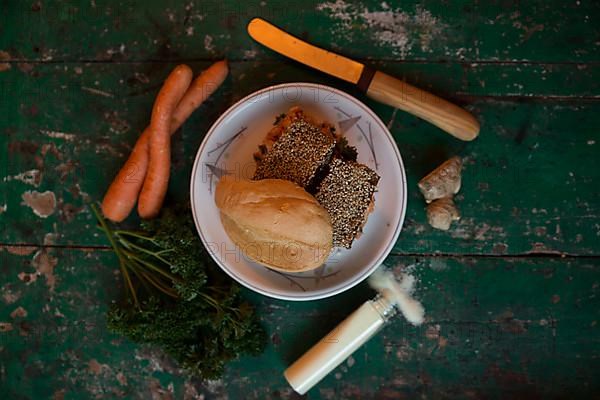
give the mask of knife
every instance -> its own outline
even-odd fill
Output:
[[[356,85],[370,97],[380,102],[405,111],[429,122],[459,139],[467,141],[475,139],[478,135],[480,127],[474,116],[467,111],[439,97],[415,87],[384,73],[358,62],[345,57],[309,44],[293,36],[260,18],[254,18],[249,22],[247,29],[250,36],[259,43],[285,56],[316,69]]]

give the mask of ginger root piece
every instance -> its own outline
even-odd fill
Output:
[[[434,228],[446,231],[450,228],[451,223],[460,219],[460,214],[451,197],[445,197],[434,201],[427,206],[427,216],[429,224]]]
[[[430,204],[433,200],[450,197],[458,192],[461,186],[461,180],[462,158],[455,156],[446,161],[422,179],[417,185],[425,198],[426,202]]]

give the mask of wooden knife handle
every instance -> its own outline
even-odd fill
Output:
[[[377,70],[366,90],[367,95],[373,99],[408,112],[433,124],[461,140],[469,141],[474,139],[479,135],[480,126],[474,116],[467,111],[441,98],[422,90]]]

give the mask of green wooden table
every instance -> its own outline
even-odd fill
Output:
[[[363,99],[390,127],[405,161],[409,188],[409,204],[404,228],[386,264],[400,269],[410,266],[418,280],[417,295],[427,310],[426,324],[414,329],[399,318],[308,394],[309,399],[381,398],[552,398],[600,396],[600,189],[600,2],[590,1],[386,1],[147,1],[6,1],[0,4],[0,399],[173,398],[296,399],[281,375],[286,366],[373,293],[364,285],[322,302],[290,303],[243,292],[257,307],[271,339],[263,355],[232,362],[223,380],[207,382],[187,376],[155,348],[137,345],[107,332],[104,316],[109,303],[120,296],[122,286],[116,263],[86,204],[100,198],[148,120],[153,99],[163,79],[176,63],[187,62],[197,71],[225,56],[231,61],[231,75],[221,89],[191,117],[174,140],[171,196],[185,198],[193,156],[208,127],[236,100],[260,88],[281,82],[308,81],[332,85]],[[368,62],[384,71],[431,90],[471,110],[482,123],[481,138],[466,144],[407,114],[370,101],[352,87],[287,60],[253,42],[244,31],[248,19],[258,15],[314,43]],[[447,232],[436,231],[427,225],[423,201],[415,185],[421,177],[451,154],[465,158],[464,185],[456,200],[464,217]],[[35,210],[25,204],[33,194],[47,192],[48,207]]]

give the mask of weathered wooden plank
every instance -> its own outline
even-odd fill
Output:
[[[599,28],[594,22],[600,14],[600,5],[596,2],[498,1],[488,2],[454,1],[427,1],[381,2],[377,0],[348,1],[340,0],[291,2],[282,0],[225,2],[192,0],[184,2],[172,0],[157,2],[131,1],[120,3],[103,0],[86,2],[3,2],[3,23],[0,47],[14,59],[43,60],[170,60],[209,58],[225,55],[234,59],[274,57],[273,53],[264,50],[246,35],[245,26],[252,17],[261,15],[297,35],[305,37],[322,46],[339,50],[354,57],[382,59],[470,60],[569,62],[598,62]]]
[[[309,394],[311,399],[387,398],[424,396],[428,398],[485,397],[586,397],[600,390],[598,378],[600,347],[597,322],[600,317],[598,258],[496,258],[396,257],[386,261],[398,271],[409,271],[417,279],[416,294],[427,310],[426,324],[418,329],[398,318]],[[148,398],[159,393],[173,393],[175,398],[191,398],[194,392],[213,398],[293,398],[281,374],[286,366],[373,293],[364,285],[330,299],[316,302],[295,303],[273,300],[245,291],[246,295],[258,308],[271,340],[263,355],[232,362],[225,378],[216,382],[205,382],[188,378],[170,361],[154,349],[135,345],[106,331],[104,317],[108,304],[119,296],[121,285],[114,257],[110,252],[52,248],[20,247],[1,250],[0,323],[0,388],[4,398],[49,398],[62,394],[67,398],[111,397]]]
[[[369,100],[352,88],[291,63],[265,63],[244,62],[232,64],[232,75],[221,90],[191,118],[175,141],[172,192],[175,197],[186,198],[191,162],[204,133],[227,107],[242,96],[267,85],[297,79],[331,84],[349,91],[365,101],[389,124],[404,157],[409,182],[409,205],[405,227],[395,252],[410,253],[436,252],[451,253],[518,254],[529,252],[564,252],[576,254],[597,254],[600,194],[591,184],[600,178],[595,163],[600,142],[598,102],[592,99],[550,99],[528,98],[539,90],[535,87],[522,98],[494,97],[514,94],[511,86],[498,79],[490,79],[491,84],[471,90],[479,78],[460,79],[456,68],[436,64],[428,65],[410,82],[432,81],[439,92],[469,107],[483,123],[481,137],[472,143],[459,142],[426,123]],[[99,200],[148,118],[154,95],[172,65],[160,63],[130,64],[94,64],[35,65],[28,75],[15,68],[1,73],[9,79],[0,82],[3,92],[0,110],[11,117],[1,121],[2,175],[1,193],[8,211],[0,215],[0,219],[7,227],[0,232],[0,243],[25,243],[42,244],[45,233],[60,232],[57,244],[104,245],[103,238],[94,237],[90,230],[94,223],[90,214],[83,208],[88,199]],[[449,233],[436,232],[426,224],[424,205],[415,183],[445,157],[455,154],[465,157],[464,186],[457,200],[464,217]],[[26,191],[53,192],[57,200],[56,211],[46,218],[37,217],[31,208],[21,204]],[[39,171],[39,182],[27,176],[27,171]],[[485,81],[491,73],[486,71],[479,76]],[[542,94],[567,92],[553,91],[548,87]],[[207,64],[194,64],[198,70]],[[593,93],[581,89],[585,96]]]
[[[408,61],[371,61],[370,65],[396,77],[446,97],[477,96],[566,100],[573,99],[600,99],[600,64],[502,63],[488,63]],[[3,81],[1,89],[8,100],[22,91],[29,95],[35,94],[39,96],[52,85],[65,89],[76,88],[97,96],[112,97],[140,96],[157,90],[161,77],[176,64],[168,61],[147,63],[129,62],[111,62],[89,63],[71,62],[55,63],[10,61],[6,63],[8,69],[2,72]],[[234,80],[239,82],[241,91],[236,95],[243,96],[248,88],[247,80],[254,80],[255,87],[262,87],[275,83],[295,81],[312,81],[327,82],[335,86],[353,87],[340,80],[330,79],[320,73],[284,58],[276,60],[230,61]],[[207,62],[191,62],[197,66],[205,66]]]
[[[223,55],[232,60],[232,78],[185,126],[175,140],[172,197],[185,199],[192,158],[207,128],[230,104],[250,92],[273,83],[305,80],[331,84],[365,99],[354,88],[303,68],[254,43],[245,33],[246,21],[259,15],[314,43],[360,59],[465,105],[482,119],[482,136],[474,143],[462,143],[401,112],[365,100],[389,124],[404,157],[409,183],[409,204],[405,227],[388,264],[411,271],[418,281],[416,294],[428,310],[425,326],[416,330],[397,320],[310,393],[310,399],[383,398],[531,398],[594,397],[600,392],[599,363],[598,237],[600,233],[600,194],[593,185],[600,179],[598,167],[600,70],[600,2],[491,1],[487,2],[452,1],[398,2],[328,0],[301,2],[274,0],[244,2],[191,0],[154,2],[93,0],[89,2],[2,2],[0,30],[0,243],[35,244],[31,246],[0,246],[0,395],[1,399],[118,397],[133,398],[296,398],[281,376],[282,369],[373,293],[364,284],[332,299],[302,304],[276,301],[245,291],[245,295],[257,305],[272,340],[263,356],[233,362],[225,378],[213,383],[187,378],[173,363],[151,348],[137,346],[106,332],[103,316],[109,302],[119,296],[121,284],[111,252],[99,249],[75,249],[62,246],[107,245],[102,237],[93,235],[95,222],[84,205],[100,198],[148,118],[152,100],[165,75],[177,61],[191,62],[197,70]],[[417,180],[447,156],[456,154],[465,158],[464,185],[457,201],[464,218],[447,233],[432,230],[425,222],[424,204],[416,189]],[[27,191],[54,193],[57,205],[47,219],[36,215],[25,203],[36,197]],[[36,210],[43,215],[52,211],[38,202]],[[555,252],[584,256],[558,258]],[[510,257],[532,253],[539,257]],[[429,256],[437,252],[455,256]]]
[[[475,96],[546,99],[568,100],[581,98],[592,99],[600,98],[600,84],[596,83],[600,74],[600,65],[592,64],[556,64],[506,63],[466,63],[392,62],[384,61],[373,64],[379,69],[424,88],[451,98],[455,96]]]

